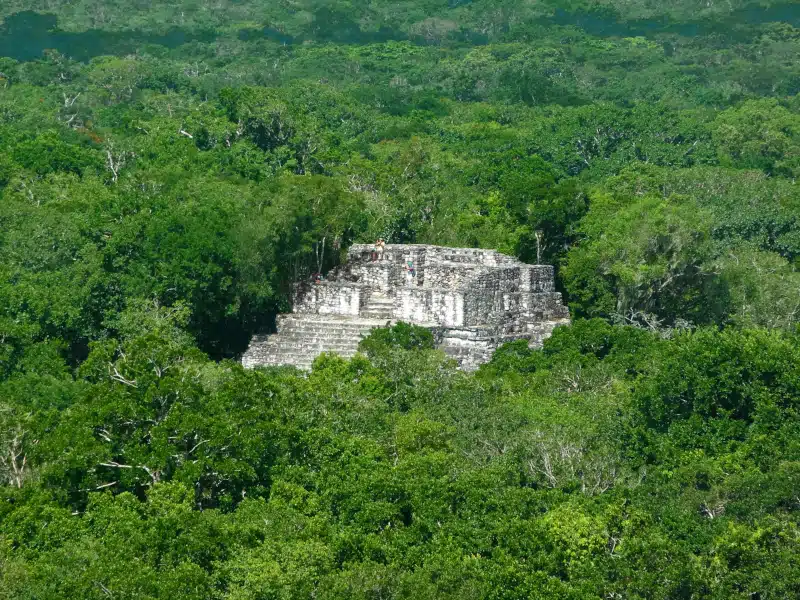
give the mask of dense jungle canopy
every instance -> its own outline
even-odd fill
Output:
[[[115,599],[649,599],[768,600],[800,597],[800,162],[800,4],[775,0],[179,0],[4,0],[0,6],[0,600]],[[309,376],[289,368],[246,371],[235,361],[254,332],[268,330],[287,305],[292,282],[337,264],[349,244],[380,236],[389,242],[496,248],[533,263],[539,238],[574,320],[534,352],[523,342],[505,346],[475,374],[461,373],[421,332],[403,324],[375,333],[352,361],[323,354]]]

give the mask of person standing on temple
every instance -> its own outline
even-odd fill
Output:
[[[385,242],[382,238],[378,238],[375,244],[375,253],[378,260],[383,260],[383,257],[385,249]]]

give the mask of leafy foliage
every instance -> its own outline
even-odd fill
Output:
[[[798,5],[784,2],[591,1],[432,1],[163,2],[6,0],[0,7],[0,445],[0,599],[83,598],[402,598],[759,599],[800,597],[797,551],[800,472],[798,261],[800,257]],[[350,243],[382,237],[388,241],[499,248],[526,261],[550,263],[575,319],[535,351],[524,341],[505,345],[475,374],[460,373],[435,346],[432,332],[402,323],[372,333],[352,360],[322,354],[307,375],[288,368],[246,371],[232,360],[289,305],[293,283],[336,266]]]

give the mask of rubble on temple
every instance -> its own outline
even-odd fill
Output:
[[[438,348],[457,361],[461,369],[472,370],[490,360],[495,349],[508,341],[527,339],[532,347],[539,347],[557,325],[569,323],[569,314],[554,286],[553,266],[529,265],[493,250],[439,247],[426,245],[387,245],[377,254],[373,245],[354,245],[349,249],[347,262],[322,279],[298,285],[293,313],[277,317],[277,334],[255,336],[242,358],[243,365],[250,368],[265,365],[293,365],[306,370],[322,352],[334,352],[345,357],[354,356],[361,339],[374,328],[400,321],[431,328]]]

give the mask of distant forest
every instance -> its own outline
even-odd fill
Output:
[[[401,0],[4,0],[0,6],[0,600],[116,599],[427,599],[768,600],[800,598],[800,101],[800,3],[765,0]],[[461,373],[421,332],[403,324],[373,333],[353,360],[323,354],[308,375],[287,367],[245,371],[236,361],[254,333],[272,330],[275,315],[288,309],[292,282],[338,265],[349,245],[381,237],[390,242],[492,248],[535,263],[538,238],[574,320],[534,352],[524,343],[508,344],[475,374]]]

